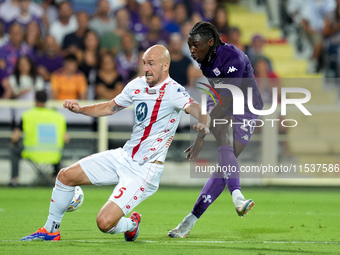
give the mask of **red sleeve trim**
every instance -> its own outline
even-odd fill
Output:
[[[127,107],[120,105],[116,103],[115,99],[113,99],[114,102],[117,106],[125,108]]]

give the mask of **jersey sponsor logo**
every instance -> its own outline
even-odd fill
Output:
[[[170,121],[171,123],[175,122],[175,119],[171,119]]]
[[[233,66],[229,67],[229,68],[227,73],[231,73],[239,70],[237,69]]]
[[[146,87],[145,90],[146,93],[149,94],[156,94],[156,89],[150,89]]]
[[[134,93],[136,94],[139,94],[140,92],[140,90],[138,89],[137,90],[136,89]]]
[[[137,120],[141,122],[142,121],[146,118],[148,110],[147,104],[143,102],[139,104],[138,104],[136,108],[136,114]]]
[[[216,67],[217,68],[213,69],[214,74],[217,76],[219,76],[221,74],[220,70]]]

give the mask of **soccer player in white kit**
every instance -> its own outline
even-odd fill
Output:
[[[164,46],[156,45],[149,48],[143,55],[143,65],[145,76],[139,77],[128,83],[120,94],[110,101],[81,107],[76,100],[65,100],[64,107],[76,113],[80,113],[89,116],[98,117],[111,115],[133,104],[135,117],[131,139],[127,141],[124,147],[95,154],[85,158],[66,168],[61,169],[57,177],[50,204],[49,214],[46,224],[36,232],[20,239],[26,241],[39,239],[46,240],[60,240],[60,223],[73,197],[75,186],[80,185],[110,185],[117,184],[106,204],[102,207],[97,216],[97,225],[102,232],[111,234],[124,233],[126,241],[133,241],[138,237],[141,218],[137,212],[133,212],[129,218],[124,217],[137,205],[157,191],[164,167],[163,163],[179,122],[182,111],[189,113],[200,121],[195,130],[207,135],[210,119],[209,115],[201,115],[199,105],[193,101],[184,88],[169,77],[170,56],[168,51]]]

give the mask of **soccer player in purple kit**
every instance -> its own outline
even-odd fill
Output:
[[[211,130],[218,144],[218,164],[222,167],[237,169],[234,173],[214,172],[204,186],[192,210],[177,227],[169,231],[168,236],[174,238],[183,238],[187,236],[196,222],[227,186],[231,195],[237,214],[242,217],[255,205],[254,201],[250,199],[246,200],[241,192],[239,176],[239,167],[237,158],[246,146],[254,130],[254,126],[242,125],[244,119],[247,120],[257,119],[257,115],[250,112],[246,103],[244,106],[244,115],[233,115],[233,98],[231,92],[227,89],[221,89],[219,93],[221,101],[215,106],[212,98],[209,97],[207,105],[211,109],[210,114],[211,119],[224,119],[228,120],[229,125],[217,125],[214,127],[210,126]],[[254,75],[254,71],[246,54],[232,45],[222,42],[215,26],[208,22],[198,22],[191,30],[188,37],[188,45],[193,59],[198,62],[204,75],[208,79],[212,86],[217,83],[230,84],[238,87],[243,91],[245,102],[247,102],[247,88],[251,87],[253,92],[252,95],[254,109],[262,110],[263,104],[262,99]],[[198,134],[193,144],[186,151],[188,160],[194,160],[204,145],[204,135]],[[236,125],[230,125],[231,120]]]

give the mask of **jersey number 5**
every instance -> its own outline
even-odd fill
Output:
[[[119,190],[120,194],[119,192],[119,195],[113,197],[117,199],[120,198],[123,194],[123,190],[127,190],[126,189],[125,187],[121,187]]]

